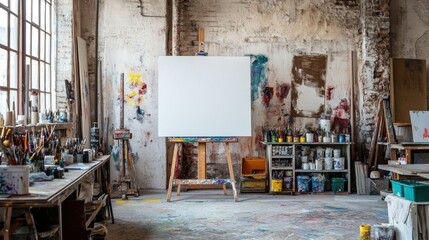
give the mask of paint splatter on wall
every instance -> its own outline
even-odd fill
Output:
[[[261,94],[260,89],[265,90],[265,87],[267,87],[268,78],[267,77],[267,67],[266,65],[268,61],[268,57],[267,57],[263,55],[249,55],[251,59],[251,98],[252,102],[259,98],[260,94]]]
[[[135,114],[136,113],[135,117],[131,118],[128,118],[129,120],[134,119],[140,122],[141,123],[143,123],[145,115],[145,111],[139,106],[143,103],[144,97],[147,91],[147,85],[146,83],[142,81],[142,78],[143,74],[134,72],[135,71],[132,71],[128,73],[128,81],[127,85],[128,89],[125,90],[124,95],[124,99],[123,99],[127,104],[128,106],[132,106],[136,108]],[[121,86],[118,92],[122,92]],[[118,97],[118,100],[121,100],[121,97]]]
[[[271,87],[266,86],[263,90],[263,102],[266,107],[268,107],[270,102],[272,98],[274,93],[274,89]]]
[[[333,121],[332,119],[333,124],[332,128],[338,133],[349,133],[349,126],[350,108],[350,104],[347,99],[341,99],[339,105],[333,109],[332,115]]]
[[[291,115],[299,117],[320,117],[324,111],[326,71],[327,61],[327,55],[302,55],[300,56],[294,56],[293,60],[292,73],[293,77],[292,82],[292,104]]]
[[[276,95],[280,102],[283,102],[286,97],[287,99],[287,97],[289,93],[291,88],[290,84],[286,83],[281,83],[283,84],[277,85],[276,91]]]
[[[326,94],[326,98],[327,100],[331,100],[333,98],[333,94],[335,87],[333,86],[328,86],[327,89]]]

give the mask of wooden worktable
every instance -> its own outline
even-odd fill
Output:
[[[417,176],[429,179],[429,164],[405,164],[403,165],[378,165],[378,168],[383,170],[390,171],[396,173],[400,175],[413,176]]]
[[[84,179],[109,161],[110,157],[109,155],[104,155],[89,163],[84,163],[89,168],[81,170],[70,170],[64,173],[63,179],[53,179],[52,181],[36,182],[29,187],[30,195],[19,195],[21,196],[13,195],[0,197],[0,207],[7,207],[10,216],[13,208],[47,207],[57,206],[61,209],[59,210],[60,240],[62,237],[61,203],[74,192],[75,192]],[[5,223],[5,229],[8,220],[6,216]],[[5,234],[9,231],[3,231],[3,234]],[[4,240],[9,238],[5,235]],[[8,213],[6,213],[7,217]]]

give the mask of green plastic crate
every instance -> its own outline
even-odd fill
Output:
[[[392,191],[394,195],[400,197],[404,197],[404,188],[402,182],[403,181],[391,180],[392,186]]]
[[[399,197],[403,197],[405,196],[404,191],[404,186],[407,185],[412,185],[418,181],[415,180],[391,180],[392,186],[392,190],[394,195]]]
[[[416,202],[429,202],[429,183],[427,182],[412,182],[414,183],[409,183],[403,184],[404,191],[404,195],[405,199]]]
[[[341,192],[345,191],[345,181],[347,181],[343,178],[331,178],[331,183],[332,191],[335,192]]]

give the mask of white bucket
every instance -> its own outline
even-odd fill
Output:
[[[342,157],[341,156],[341,149],[334,149],[333,153],[333,157],[336,158]]]
[[[316,150],[316,158],[321,158],[325,157],[325,149],[323,148],[318,147]]]
[[[326,148],[325,153],[325,157],[333,157],[333,148],[328,148],[330,147]]]
[[[306,133],[306,142],[314,142],[314,134],[312,133]]]
[[[308,161],[308,156],[301,156],[301,162],[303,163],[307,163]]]
[[[309,163],[302,163],[302,169],[305,170],[309,170],[310,168],[310,167]]]
[[[333,169],[333,159],[330,157],[326,157],[324,160],[324,164],[325,170],[329,170]]]
[[[334,157],[333,159],[334,165],[334,169],[336,170],[340,170],[344,169],[344,161],[345,161],[344,157]]]
[[[321,159],[317,159],[316,162],[316,170],[323,170],[324,161],[323,158],[319,158]]]

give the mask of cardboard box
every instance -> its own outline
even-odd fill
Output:
[[[2,165],[0,168],[0,194],[4,194],[19,195],[29,194],[29,180],[30,166],[26,165],[17,165],[13,166],[9,165]]]
[[[266,179],[266,175],[267,171],[266,170],[267,166],[266,165],[266,161],[264,158],[252,157],[247,157],[242,159],[241,172],[242,177],[248,178],[259,179]]]

